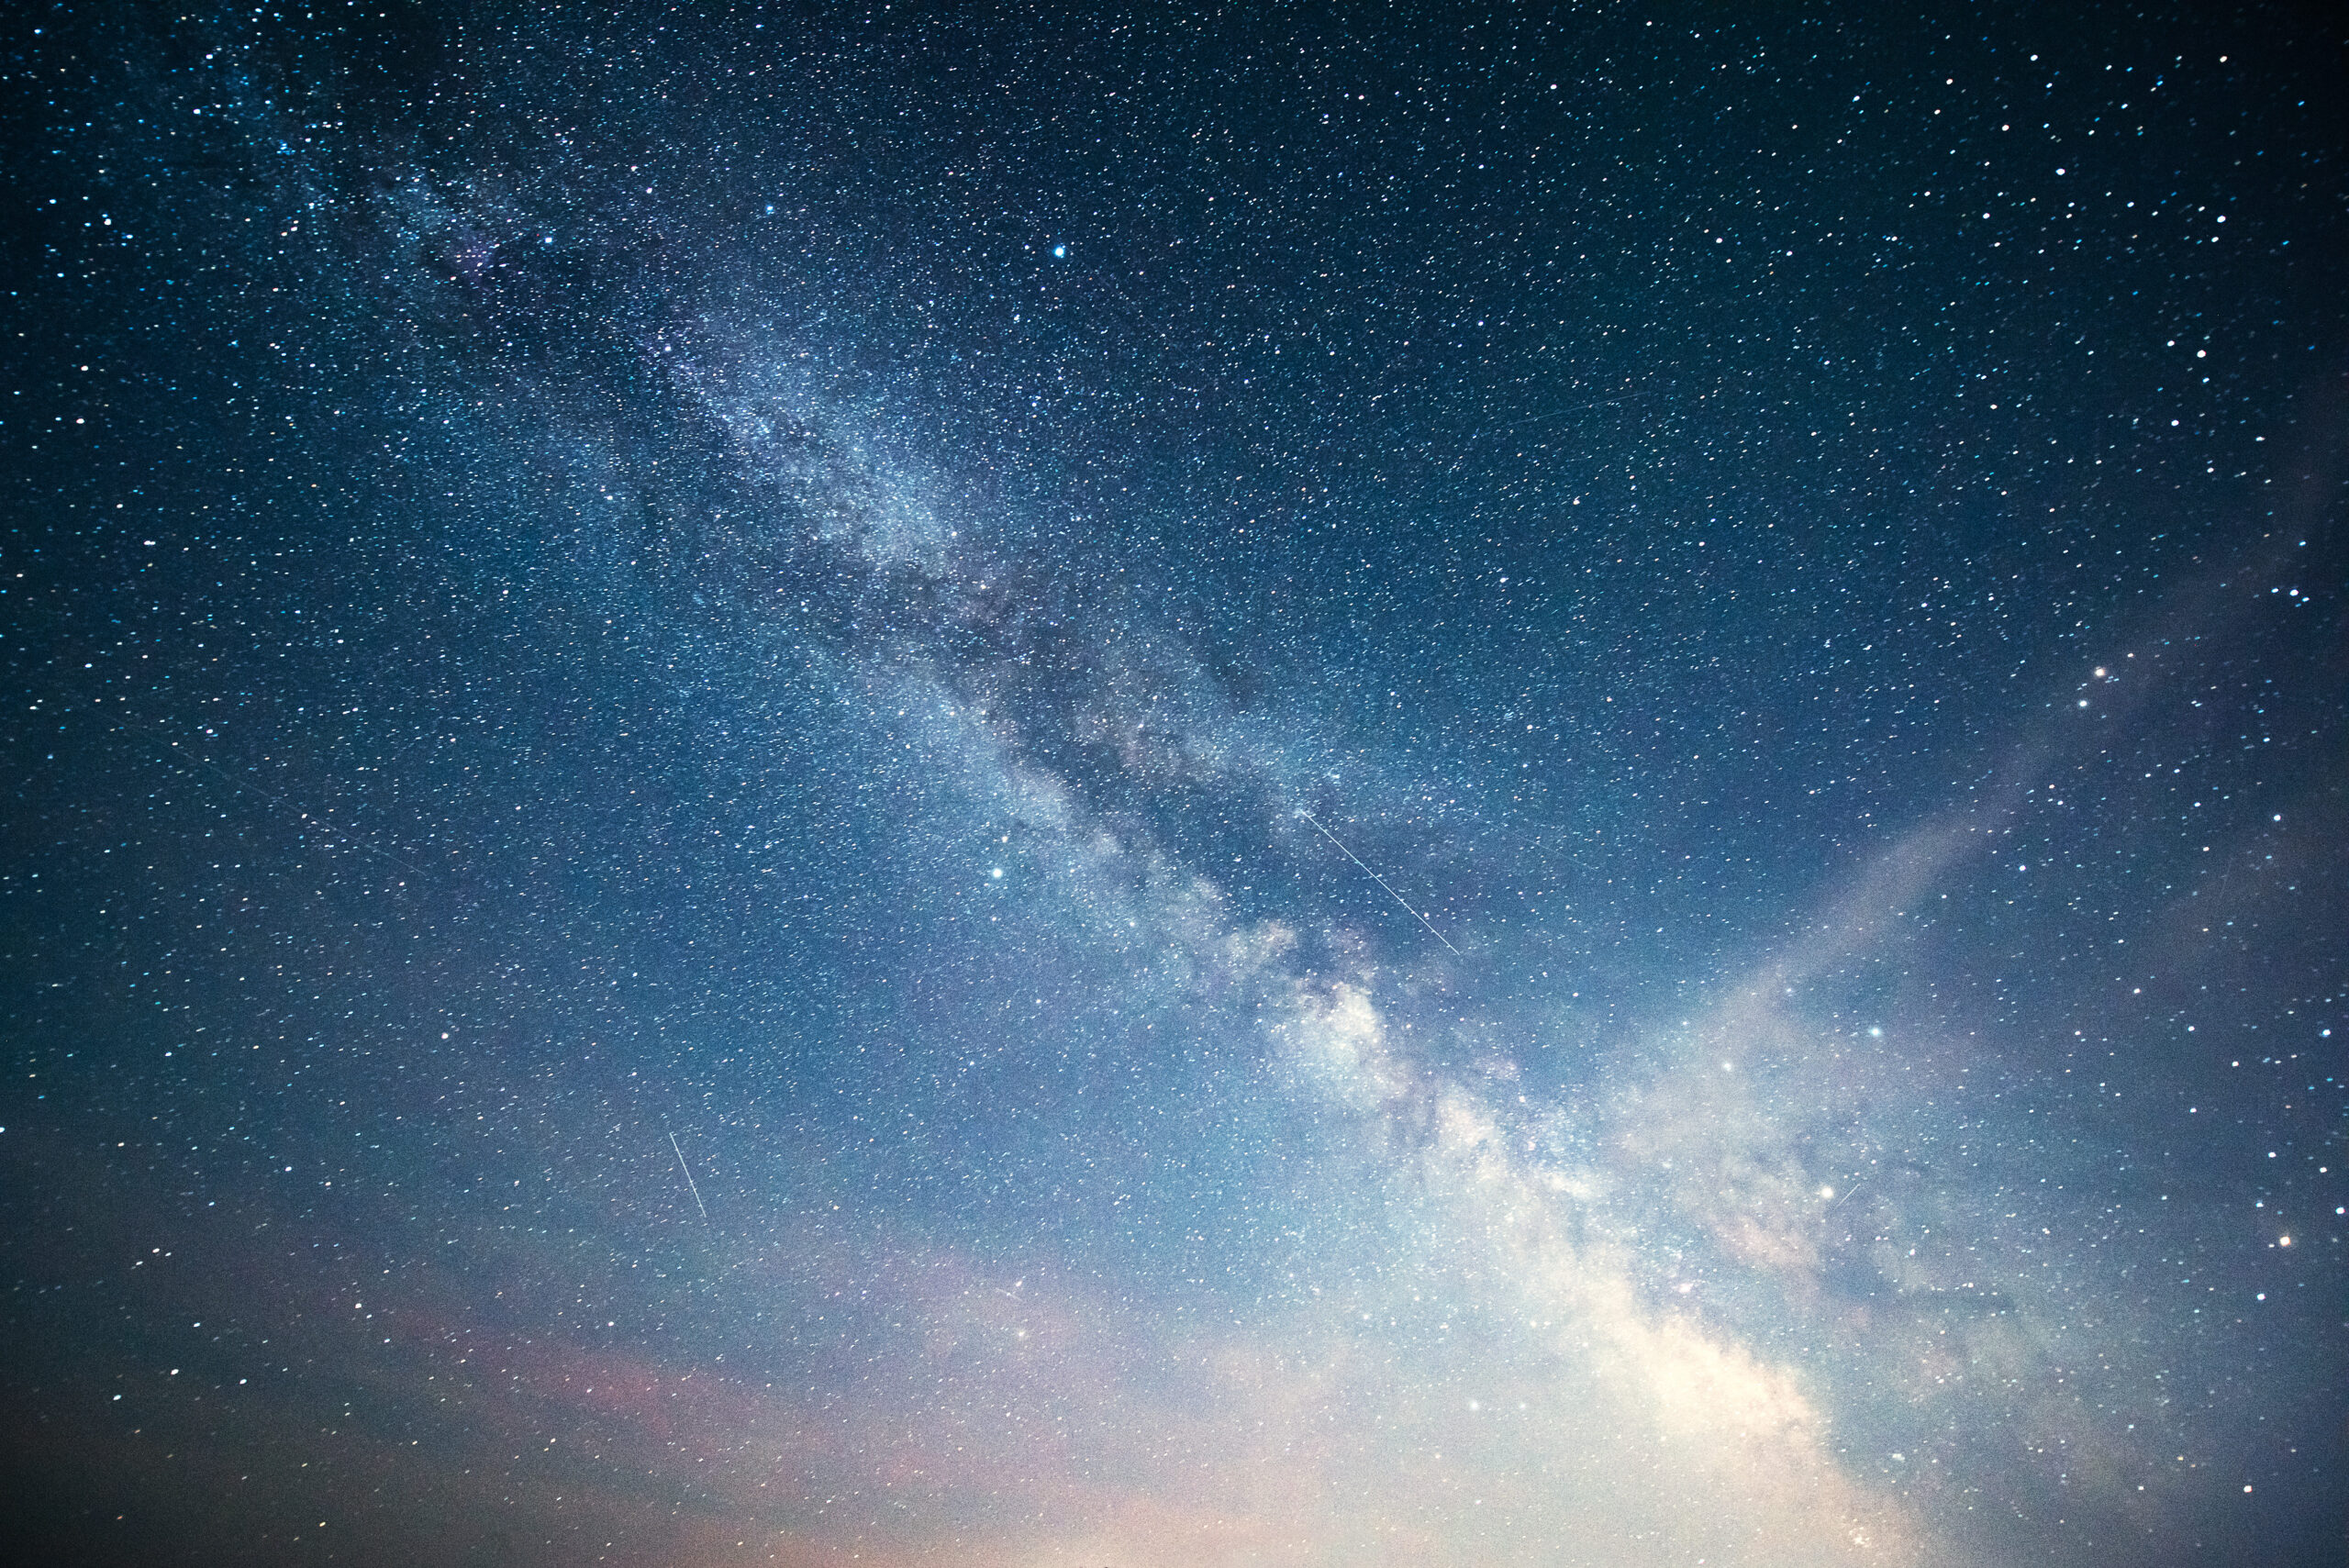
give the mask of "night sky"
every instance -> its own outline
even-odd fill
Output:
[[[18,1562],[1105,1568],[2336,1562],[2343,1557],[2349,1385],[2349,561],[2342,16],[2335,7],[1618,5],[1437,8],[545,7],[377,1],[352,6],[17,6],[0,23],[0,1540]]]

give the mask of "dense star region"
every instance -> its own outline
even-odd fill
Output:
[[[2335,1563],[2343,1549],[2349,992],[2341,17],[2327,7],[1566,6],[977,9],[376,4],[207,9],[53,3],[6,14],[0,516],[0,1541],[38,1562],[1138,1568]]]

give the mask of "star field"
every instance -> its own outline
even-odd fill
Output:
[[[0,866],[0,1421],[15,1551],[43,1562],[1110,1565],[2321,1563],[2343,1549],[2345,746],[2338,24],[2303,8],[1366,8],[463,7],[388,3],[190,11],[51,6],[5,21],[0,613],[8,797]]]

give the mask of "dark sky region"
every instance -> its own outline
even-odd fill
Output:
[[[21,1562],[1028,1567],[2332,1563],[2343,1560],[2349,1002],[2342,12],[2320,6],[716,6],[18,5],[3,20],[1,413],[0,1534]]]

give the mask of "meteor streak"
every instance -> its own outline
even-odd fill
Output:
[[[699,1196],[697,1187],[673,1131],[669,1136],[689,1189],[705,1221],[709,1219],[707,1209]]]
[[[1382,877],[1365,863],[1308,812],[1299,808],[1297,815],[1309,823],[1393,897],[1395,901],[1411,914],[1448,950],[1460,956],[1459,951],[1419,911],[1411,906]]]

